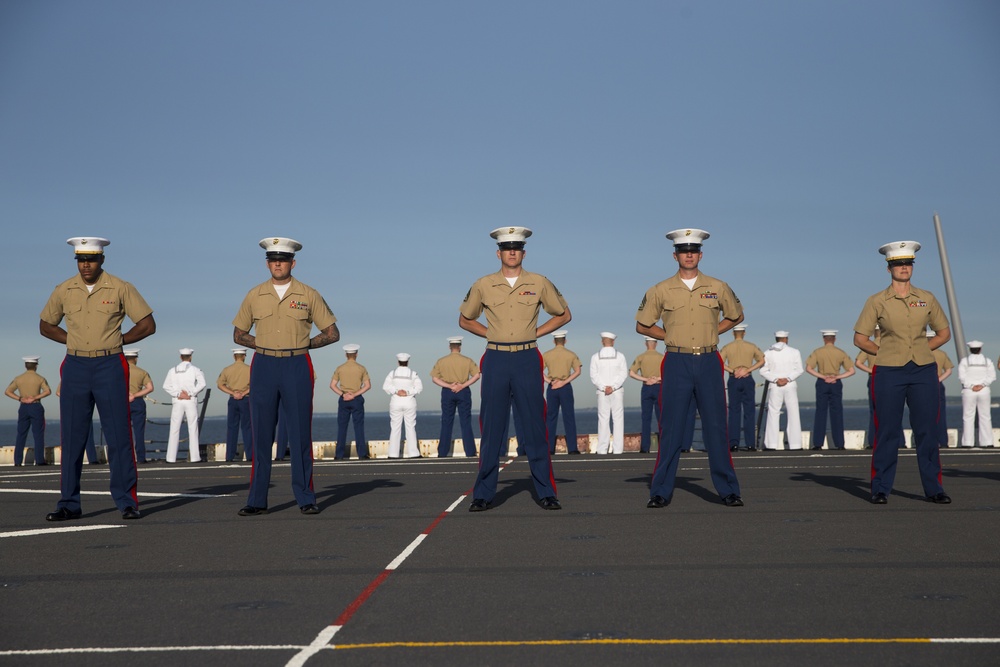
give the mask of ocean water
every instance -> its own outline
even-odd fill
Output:
[[[163,417],[153,415],[151,410],[146,435],[148,452],[165,451],[168,432],[169,416]],[[337,418],[335,413],[313,415],[313,441],[335,441],[337,434]],[[366,414],[365,427],[368,440],[387,440],[389,436],[389,416],[387,412],[375,412]],[[226,439],[226,417],[206,417],[202,423],[200,439],[202,443],[223,443]],[[420,411],[417,418],[417,437],[421,439],[438,439],[440,426],[440,411]],[[845,430],[866,430],[868,422],[868,409],[865,403],[847,402],[845,406]],[[597,408],[576,410],[578,433],[597,433]],[[0,445],[13,445],[16,437],[16,420],[0,420]],[[625,433],[638,433],[641,428],[641,411],[637,408],[625,408]],[[946,417],[949,428],[961,428],[961,402],[949,402],[946,407]],[[46,446],[59,444],[59,420],[49,418],[46,431]],[[814,405],[800,404],[800,411],[803,430],[811,430],[815,411]],[[1000,426],[1000,411],[996,407],[992,411],[994,425]],[[474,434],[479,437],[478,415],[473,413]],[[95,416],[95,436],[101,444],[101,433]],[[461,437],[457,423],[453,430],[453,438]],[[561,417],[556,432],[564,434]],[[348,430],[348,438],[353,440],[353,426]],[[181,438],[187,438],[186,425],[181,432]],[[780,426],[784,428],[786,417],[783,413]],[[700,442],[700,432],[696,431],[695,440]],[[904,427],[908,427],[908,417],[904,416]],[[27,445],[33,444],[30,433]],[[515,433],[511,424],[510,433]]]

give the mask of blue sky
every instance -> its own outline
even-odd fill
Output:
[[[154,308],[159,332],[139,347],[158,388],[181,346],[190,346],[212,383],[230,359],[232,320],[244,293],[267,276],[258,240],[277,234],[303,242],[295,276],[322,291],[338,318],[344,342],[355,342],[378,387],[400,350],[414,354],[413,365],[425,378],[457,329],[458,305],[473,280],[498,268],[489,230],[518,223],[534,229],[524,266],[549,276],[567,297],[574,315],[568,344],[586,361],[597,348],[602,329],[619,333],[619,347],[630,359],[643,348],[634,330],[634,313],[646,288],[676,271],[664,233],[685,226],[711,231],[701,269],[730,283],[747,308],[748,338],[765,348],[775,329],[788,329],[804,356],[821,343],[819,328],[839,328],[841,346],[854,356],[849,334],[866,297],[889,283],[878,247],[892,240],[922,241],[914,282],[945,299],[931,216],[941,214],[967,336],[986,340],[989,357],[1000,353],[993,264],[1000,197],[1000,5],[992,1],[611,1],[451,2],[50,1],[5,0],[0,8],[0,214],[7,238],[1,377],[20,373],[22,354],[41,354],[43,374],[54,380],[63,351],[37,332],[38,315],[53,287],[76,271],[66,237],[94,234],[112,239],[105,269],[134,283]],[[328,378],[344,357],[339,344],[315,353],[317,413],[336,410]],[[576,382],[579,404],[595,404],[588,382]],[[373,390],[369,409],[387,409],[388,398]],[[863,380],[848,380],[847,396],[862,397]],[[478,359],[482,344],[467,338],[466,353]],[[13,418],[17,404],[4,400],[0,418]],[[436,392],[427,391],[420,409],[436,408]],[[799,397],[812,401],[811,381],[802,381]],[[637,383],[625,401],[638,404]]]

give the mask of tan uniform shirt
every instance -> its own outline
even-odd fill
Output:
[[[637,356],[630,368],[630,372],[635,372],[642,376],[647,378],[660,376],[664,354],[654,350],[647,350]]]
[[[16,392],[19,397],[31,397],[40,395],[46,391],[50,391],[46,379],[33,370],[29,370],[14,378],[7,388],[8,391]]]
[[[582,363],[577,355],[563,345],[557,345],[543,354],[543,360],[544,366],[548,371],[547,376],[553,380],[567,380],[576,370],[582,368]]]
[[[134,324],[153,312],[134,286],[104,271],[91,293],[79,275],[73,277],[57,286],[42,311],[39,319],[57,327],[65,317],[67,336],[67,350],[89,351],[121,349],[123,342],[121,328],[123,319],[128,316]]]
[[[854,328],[855,332],[870,337],[874,335],[876,323],[881,328],[881,340],[875,362],[876,366],[901,367],[912,361],[918,365],[934,364],[934,358],[927,341],[926,332],[928,324],[933,331],[940,331],[948,327],[948,322],[938,302],[932,293],[911,286],[909,296],[900,299],[891,286],[868,298]]]
[[[932,351],[936,363],[938,367],[938,374],[939,376],[944,372],[955,367],[946,354],[939,348]]]
[[[460,313],[468,319],[475,320],[486,311],[487,341],[501,343],[529,342],[535,340],[539,310],[543,307],[549,315],[556,316],[563,314],[568,307],[566,300],[551,282],[544,276],[522,270],[512,288],[500,271],[483,277],[476,281],[467,294],[460,308]]]
[[[336,369],[332,377],[332,382],[337,383],[340,389],[346,393],[355,393],[359,391],[367,379],[370,383],[369,375],[365,367],[352,359],[350,359]]]
[[[277,350],[308,349],[313,322],[320,331],[336,323],[336,319],[322,296],[314,289],[292,278],[284,297],[280,301],[271,280],[266,281],[250,290],[243,301],[232,324],[241,330],[249,331],[256,326],[255,337],[257,347]]]
[[[217,381],[217,385],[221,385],[235,392],[248,392],[250,387],[250,366],[243,362],[235,362],[222,370]]]
[[[842,368],[845,372],[853,367],[853,363],[850,357],[842,350],[832,345],[826,345],[813,351],[806,360],[806,366],[825,376],[834,376],[840,374]]]
[[[724,361],[725,365],[734,370],[741,367],[749,368],[759,361],[764,360],[764,353],[754,344],[744,339],[738,339],[732,341],[720,349],[720,354]]]
[[[665,345],[689,348],[718,345],[718,325],[723,317],[734,320],[738,319],[743,312],[742,305],[727,283],[699,272],[693,289],[689,289],[681,280],[678,273],[647,290],[635,318],[637,322],[645,326],[654,326],[660,319],[665,333]]]
[[[129,364],[129,393],[135,394],[142,390],[148,382],[152,386],[152,381],[150,376],[147,371],[136,365]]]
[[[438,359],[431,371],[431,377],[439,379],[449,384],[457,383],[461,385],[480,372],[478,366],[472,359],[459,354],[450,354]]]

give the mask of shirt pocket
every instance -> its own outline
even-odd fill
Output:
[[[288,308],[287,316],[292,319],[300,322],[308,320],[310,316],[309,309],[292,308]]]

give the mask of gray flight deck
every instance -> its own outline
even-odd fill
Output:
[[[151,464],[140,467],[140,520],[123,522],[110,499],[106,466],[84,466],[84,517],[77,521],[50,523],[43,519],[58,501],[59,467],[0,468],[0,665],[518,665],[887,665],[1000,665],[1000,450],[942,451],[944,486],[955,502],[943,507],[923,500],[913,451],[901,452],[895,490],[885,507],[868,504],[869,453],[863,452],[741,452],[734,455],[746,507],[726,508],[713,491],[704,454],[683,454],[673,503],[661,510],[645,509],[654,454],[556,456],[554,466],[563,511],[543,511],[534,503],[526,460],[516,458],[503,469],[494,508],[481,514],[466,511],[477,463],[463,459],[316,463],[314,481],[322,514],[302,516],[291,497],[288,463],[275,463],[268,516],[240,518],[249,478],[249,464]]]

